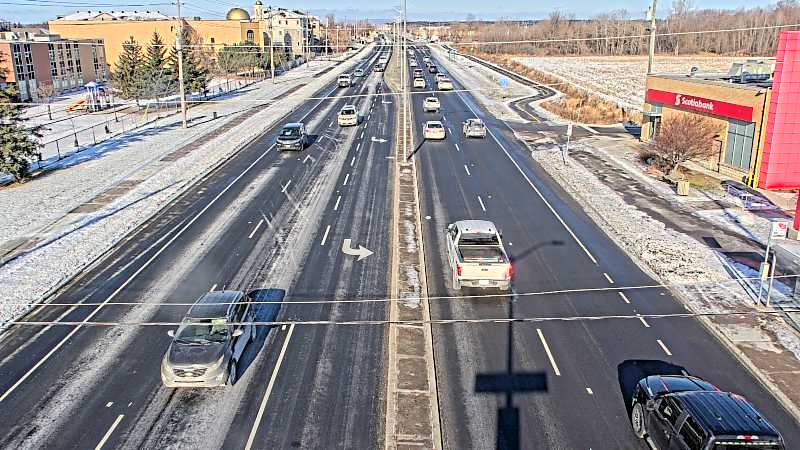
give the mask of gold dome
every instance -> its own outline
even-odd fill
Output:
[[[250,17],[249,13],[245,10],[241,8],[233,8],[229,10],[226,16],[226,20],[245,20],[249,21]]]

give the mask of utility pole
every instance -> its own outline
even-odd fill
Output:
[[[330,25],[330,16],[326,17],[325,36],[325,48],[324,46],[325,57],[326,61],[328,58],[328,49],[329,45],[328,34],[328,29]]]
[[[182,41],[183,35],[183,25],[180,7],[180,0],[176,0],[177,14],[179,23],[178,30],[178,34],[176,40],[176,45],[178,65],[178,78],[181,107],[182,119],[182,127],[187,129],[187,117],[186,100],[184,83],[183,62],[182,51],[183,45]]]
[[[403,0],[403,10],[402,14],[403,18],[402,39],[402,53],[403,61],[401,73],[403,74],[403,101],[404,119],[406,123],[405,131],[403,139],[404,154],[407,158],[408,152],[408,135],[410,131],[410,122],[408,114],[408,75],[407,71],[408,67],[407,62],[407,44],[406,40],[407,22],[407,0]]]
[[[269,27],[268,26],[269,32],[270,58],[270,62],[271,80],[274,85],[275,83],[275,78],[274,55],[274,47],[275,49],[274,41],[274,37],[272,25],[274,16],[270,6],[270,12],[268,13]]]
[[[655,47],[656,37],[656,8],[657,0],[652,0],[652,5],[649,10],[648,13],[650,21],[650,35],[648,55],[648,66],[647,75],[652,74],[652,70]]]

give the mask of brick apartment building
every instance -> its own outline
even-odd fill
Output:
[[[16,86],[23,101],[37,100],[46,93],[57,94],[79,88],[92,81],[101,82],[109,80],[110,76],[104,53],[103,41],[99,39],[65,39],[58,35],[39,30],[34,32],[28,31],[14,31],[0,32],[0,66],[5,72],[5,83]]]

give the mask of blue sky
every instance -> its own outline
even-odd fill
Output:
[[[462,19],[470,13],[481,19],[495,19],[500,17],[517,18],[542,18],[555,8],[573,14],[579,18],[587,18],[613,9],[626,9],[632,17],[643,17],[648,1],[616,0],[609,2],[599,2],[583,0],[558,0],[552,3],[541,3],[528,0],[506,0],[489,4],[484,0],[440,0],[436,1],[408,0],[409,18],[437,20]],[[169,0],[9,0],[16,5],[0,4],[0,19],[27,23],[46,20],[78,10],[158,10],[168,14],[174,14],[174,7]],[[308,0],[304,1],[288,0],[282,4],[277,0],[267,0],[263,3],[306,9],[320,15],[330,12],[336,13],[337,17],[351,17],[384,19],[392,17],[392,7],[399,4],[399,0],[376,1],[372,0]],[[251,11],[251,4],[230,0],[185,0],[185,14],[207,18],[223,16],[230,7],[238,5]],[[771,4],[775,1],[715,0],[695,0],[697,8],[710,8],[733,9],[740,7]],[[660,0],[659,15],[668,10],[671,0]]]

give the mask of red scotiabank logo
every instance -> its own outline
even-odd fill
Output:
[[[678,106],[681,104],[680,102],[682,95],[680,94],[676,94],[675,99],[675,105]]]
[[[678,93],[653,89],[648,89],[646,93],[646,100],[652,104],[657,103],[668,105],[682,109],[697,111],[723,117],[733,118],[749,122],[752,122],[752,107],[750,106],[737,104]]]

